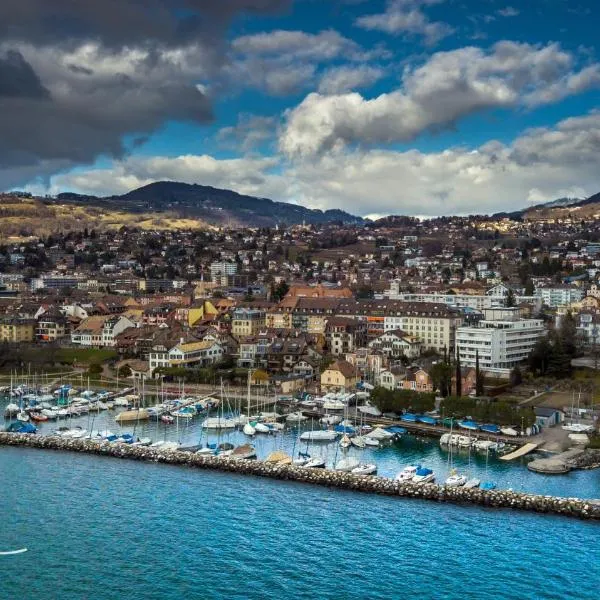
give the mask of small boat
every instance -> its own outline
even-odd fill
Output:
[[[396,475],[395,480],[399,482],[407,482],[412,481],[417,471],[421,468],[420,465],[408,465],[401,471]]]
[[[469,437],[460,435],[457,440],[457,445],[460,447],[467,448],[471,446],[472,445],[472,441]]]
[[[418,422],[425,424],[432,425],[436,425],[438,422],[438,420],[430,416],[426,415],[418,415],[417,418]]]
[[[396,435],[380,427],[379,427],[369,432],[368,437],[372,439],[376,439],[382,441],[391,439]]]
[[[298,411],[299,412],[295,412],[289,413],[286,417],[286,421],[292,423],[297,423],[305,421],[309,418],[305,416],[304,416],[302,412]]]
[[[170,424],[174,423],[175,419],[173,416],[164,414],[160,418],[161,422],[165,423],[166,424]]]
[[[406,434],[407,432],[406,428],[399,426],[390,426],[385,428],[385,432],[386,431],[395,435],[393,436],[400,436]]]
[[[361,463],[351,471],[352,474],[359,475],[373,475],[377,473],[377,465],[373,463]]]
[[[274,464],[281,464],[279,465],[288,464],[292,464],[292,458],[288,454],[280,450],[276,450],[278,451],[271,452],[266,458],[264,462]]]
[[[17,414],[17,419],[20,421],[25,422],[29,421],[30,417],[29,416],[26,412],[22,411]]]
[[[358,411],[364,414],[371,416],[378,417],[382,415],[381,411],[376,407],[371,405],[372,404],[367,403],[367,404],[360,406],[357,407]]]
[[[421,484],[429,483],[435,481],[435,474],[432,470],[427,468],[421,467],[416,472],[412,480],[414,483]]]
[[[419,416],[411,413],[406,413],[402,415],[401,415],[400,419],[401,421],[414,423],[418,422]]]
[[[144,407],[139,409],[131,410],[124,411],[115,416],[115,421],[119,423],[124,422],[132,422],[140,420],[148,420],[149,416],[148,412]]]
[[[495,483],[490,481],[487,481],[480,484],[480,489],[485,490],[493,490],[496,488],[496,484]]]
[[[337,438],[337,434],[335,431],[321,430],[315,430],[311,431],[307,431],[302,433],[300,437],[300,441],[333,441]]]
[[[326,425],[335,425],[341,422],[343,416],[339,415],[326,415],[320,419],[320,422]]]
[[[152,442],[151,438],[147,437],[143,437],[145,438],[141,438],[138,442],[135,442],[136,445],[143,446],[149,446],[153,443]]]
[[[231,456],[233,458],[244,460],[256,458],[256,451],[253,445],[248,444],[244,444],[239,446],[232,451]]]
[[[379,447],[381,442],[377,439],[373,438],[369,436],[365,436],[364,441],[366,446],[375,447]]]
[[[87,436],[87,430],[82,428],[74,428],[64,434],[63,433],[63,437],[66,437],[70,439],[81,439]]]
[[[203,455],[214,455],[215,451],[215,450],[209,447],[204,447],[197,450],[196,454]]]
[[[593,425],[587,425],[580,423],[572,423],[567,425],[563,425],[562,428],[564,430],[575,433],[586,433],[591,432],[595,429]]]
[[[256,433],[273,433],[273,429],[266,424],[264,423],[259,422],[255,424],[255,429]]]
[[[464,485],[464,488],[468,489],[472,489],[476,488],[480,486],[481,482],[478,478],[469,478]]]
[[[500,429],[501,433],[505,435],[512,436],[517,436],[518,434],[518,432],[513,428],[509,427],[505,427]]]
[[[331,399],[327,398],[323,403],[323,410],[343,410],[346,408],[346,404],[340,400],[336,399]]]
[[[205,429],[213,429],[217,430],[222,429],[235,429],[236,426],[238,426],[238,421],[232,418],[218,417],[209,417],[203,421],[202,426]]]
[[[222,452],[226,451],[230,451],[234,450],[235,446],[231,443],[227,442],[223,442],[217,445],[216,449]]]
[[[296,466],[304,466],[310,461],[310,457],[309,455],[301,454],[295,459],[293,459],[293,465]]]
[[[351,472],[354,468],[358,467],[360,463],[359,463],[358,459],[351,457],[346,457],[337,462],[335,466],[335,471],[346,472]]]
[[[490,440],[478,440],[474,442],[473,446],[476,450],[480,451],[497,450],[498,446],[497,442],[494,442]]]
[[[196,409],[192,406],[187,406],[175,411],[171,411],[171,416],[177,418],[190,419],[197,415]]]
[[[340,447],[345,448],[349,448],[352,444],[352,442],[350,438],[346,435],[344,435],[341,439],[339,443]]]
[[[460,487],[465,485],[467,481],[466,476],[460,474],[453,470],[450,475],[445,481],[445,485],[449,487]]]
[[[357,432],[356,431],[354,427],[346,423],[341,423],[334,427],[334,431],[338,433],[353,435]]]
[[[4,412],[5,416],[6,416],[10,417],[15,416],[20,412],[20,408],[17,404],[13,403],[9,403],[5,408]]]
[[[321,457],[314,457],[309,460],[303,466],[307,468],[325,468],[325,460]]]
[[[475,422],[471,420],[460,420],[456,422],[460,428],[475,431],[479,430],[479,425]]]
[[[48,416],[45,415],[40,413],[31,413],[30,416],[31,420],[37,422],[44,422],[49,420]]]
[[[58,417],[58,411],[51,409],[42,409],[41,414],[45,416],[49,419],[54,419]]]
[[[179,449],[180,445],[178,442],[174,442],[166,441],[159,447],[161,451],[174,451]]]
[[[243,433],[246,435],[250,436],[254,436],[256,432],[256,431],[255,427],[249,422],[244,425],[243,429]]]
[[[482,432],[494,434],[496,434],[500,433],[500,429],[498,425],[492,424],[484,424],[479,427],[479,428]]]
[[[365,438],[362,436],[358,436],[351,438],[351,444],[358,448],[365,448],[367,444]]]

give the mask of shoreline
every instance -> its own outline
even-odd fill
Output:
[[[363,476],[342,472],[318,469],[310,469],[289,465],[278,465],[256,460],[244,460],[201,455],[178,451],[161,451],[154,448],[81,439],[63,439],[59,437],[0,432],[0,446],[23,447],[83,453],[125,459],[176,465],[256,476],[363,492],[464,505],[473,505],[494,508],[502,508],[573,517],[586,520],[600,520],[600,504],[590,500],[549,496],[504,490],[493,490],[469,489],[433,484],[400,483],[388,478],[377,476]]]

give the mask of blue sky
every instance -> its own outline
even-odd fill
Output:
[[[78,154],[52,144],[43,152],[19,151],[18,158],[38,153],[32,160],[0,166],[0,185],[17,185],[38,192],[76,191],[99,194],[120,193],[155,180],[168,179],[207,184],[320,208],[342,208],[361,215],[408,214],[464,214],[516,208],[566,195],[580,198],[600,191],[596,165],[600,141],[600,64],[595,47],[600,4],[592,1],[536,0],[515,3],[497,0],[225,0],[234,8],[217,37],[199,33],[179,42],[165,38],[118,39],[107,29],[67,46],[54,41],[39,43],[17,38],[0,45],[0,82],[3,52],[15,48],[38,77],[49,98],[58,105],[72,144],[83,146]],[[205,25],[222,24],[220,14],[199,12]],[[247,7],[269,10],[246,13]],[[85,123],[74,120],[86,111]]]

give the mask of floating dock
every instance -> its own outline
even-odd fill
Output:
[[[537,443],[528,443],[510,453],[499,457],[501,460],[508,461],[524,456],[536,449],[540,445]]]

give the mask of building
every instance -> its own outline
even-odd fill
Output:
[[[45,275],[31,280],[31,290],[35,292],[42,289],[46,289],[50,290],[55,289],[60,289],[71,288],[76,289],[81,279],[74,277],[55,275]]]
[[[336,356],[352,352],[357,348],[365,346],[367,341],[367,327],[365,322],[349,318],[341,317],[334,317],[328,320],[325,330],[325,335],[327,344],[329,351],[332,355]]]
[[[218,343],[209,341],[181,343],[170,350],[168,354],[168,366],[173,367],[205,367],[219,362],[223,357],[223,349]]]
[[[69,332],[69,323],[67,318],[58,310],[54,309],[45,312],[37,318],[36,339],[39,342],[46,342],[51,343],[67,336]]]
[[[231,332],[235,337],[252,336],[257,334],[260,330],[265,328],[266,318],[266,314],[264,310],[245,308],[239,308],[233,311],[231,326]]]
[[[352,292],[349,288],[335,287],[328,287],[322,284],[318,284],[313,286],[307,285],[292,285],[286,294],[286,298],[352,298],[353,296]]]
[[[409,358],[417,358],[421,354],[422,343],[418,338],[411,336],[400,330],[392,330],[384,333],[367,344],[369,348],[380,351],[389,357],[394,358],[406,357]]]
[[[356,384],[358,380],[355,368],[351,364],[344,360],[337,360],[324,370],[321,376],[321,388],[323,392],[338,391],[350,391],[356,388]]]
[[[0,321],[0,342],[18,343],[27,342],[32,342],[35,340],[35,336],[37,323],[34,319],[14,318],[5,318]]]
[[[544,287],[535,289],[535,293],[536,297],[540,298],[544,305],[554,308],[570,304],[581,301],[584,297],[584,292],[581,288],[564,285],[565,286]]]
[[[236,262],[219,261],[217,262],[213,262],[210,266],[210,273],[212,282],[222,286],[226,286],[229,285],[229,281],[228,276],[236,275],[238,266]]]
[[[536,425],[543,427],[551,427],[560,424],[564,419],[564,412],[558,409],[547,407],[535,407],[534,411],[536,419]]]
[[[134,323],[129,319],[121,315],[104,315],[100,316],[93,316],[83,320],[71,334],[71,343],[88,347],[112,347],[116,345],[117,336],[127,328],[134,327]]]
[[[512,368],[526,360],[538,340],[546,334],[543,321],[536,319],[521,319],[519,308],[506,308],[502,309],[488,309],[484,311],[484,318],[477,326],[467,327],[458,327],[456,334],[457,351],[463,366],[475,366],[477,352],[479,357],[479,365],[483,371],[495,373],[501,376],[508,376]]]

